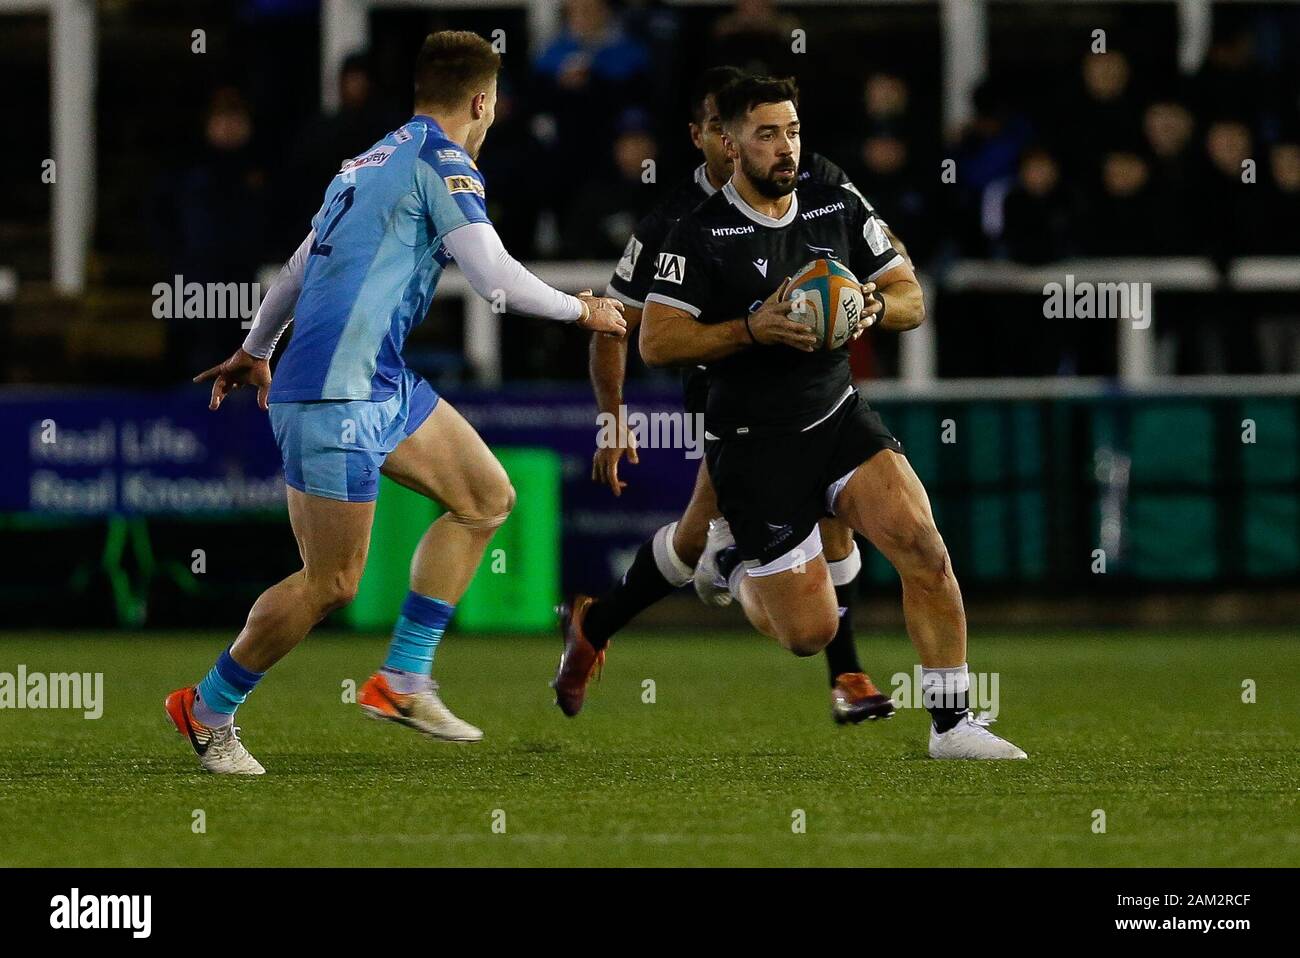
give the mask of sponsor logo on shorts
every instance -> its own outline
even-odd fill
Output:
[[[769,540],[766,548],[770,549],[779,545],[792,536],[793,532],[793,527],[789,524],[764,523],[773,535]]]

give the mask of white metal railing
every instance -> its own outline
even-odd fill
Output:
[[[1143,327],[1119,319],[1115,322],[1120,369],[1117,379],[1080,377],[1012,377],[993,379],[939,379],[937,375],[936,290],[1040,294],[1047,283],[1061,283],[1068,273],[1081,282],[1150,282],[1153,293],[1217,290],[1223,282],[1242,292],[1300,292],[1300,258],[1248,257],[1232,261],[1224,278],[1207,259],[1179,258],[1069,260],[1047,266],[1026,266],[1000,261],[958,261],[940,275],[918,274],[927,300],[928,322],[899,337],[899,378],[870,383],[870,392],[902,390],[913,396],[1017,395],[1025,398],[1099,394],[1121,388],[1129,391],[1171,394],[1189,392],[1300,393],[1300,376],[1175,376],[1158,374],[1154,367],[1155,328],[1152,303],[1143,303]],[[487,385],[500,385],[503,314],[493,311],[491,303],[475,294],[463,274],[453,267],[442,276],[436,295],[461,301],[465,357],[477,380]],[[545,283],[574,293],[588,287],[602,293],[612,272],[612,261],[535,262],[530,267]],[[260,273],[264,293],[280,267],[267,264]],[[531,322],[514,317],[509,322]]]
[[[0,0],[0,15],[48,12],[50,20],[50,102],[52,143],[51,158],[55,162],[51,212],[51,272],[55,289],[62,294],[76,295],[84,290],[88,249],[94,226],[96,157],[94,93],[96,79],[97,29],[95,0]]]
[[[0,303],[10,303],[17,297],[18,281],[17,272],[11,267],[0,267]]]

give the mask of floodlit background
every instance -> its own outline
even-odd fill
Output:
[[[0,160],[0,543],[5,627],[237,627],[253,597],[296,563],[269,426],[245,395],[213,417],[188,377],[228,355],[242,338],[243,315],[160,318],[160,292],[181,284],[265,284],[305,233],[332,172],[410,115],[410,67],[427,31],[466,28],[505,43],[502,104],[481,158],[491,213],[509,248],[545,278],[565,288],[604,287],[636,220],[699,162],[688,140],[686,92],[697,71],[720,62],[799,78],[805,145],[842,165],[905,242],[926,282],[930,321],[917,332],[867,335],[853,347],[854,368],[928,485],[975,623],[1296,622],[1300,550],[1300,10],[1293,3],[1161,2],[680,2],[380,0],[0,0],[0,74],[5,145]],[[685,504],[696,464],[679,450],[647,450],[619,501],[587,479],[596,433],[581,332],[490,311],[452,270],[406,357],[481,428],[513,475],[521,507],[495,542],[513,562],[508,575],[480,576],[457,623],[462,630],[542,630],[562,592],[603,588],[623,571],[637,545]],[[333,624],[383,630],[394,614],[412,538],[429,517],[427,506],[386,490],[362,601]],[[1114,282],[1146,284],[1141,309],[1092,317],[1051,315],[1049,290]],[[627,401],[645,412],[679,409],[676,377],[632,357]],[[864,621],[898,623],[897,577],[874,553],[860,582]],[[686,598],[650,613],[651,625],[699,620]]]
[[[0,865],[1174,865],[1297,865],[1300,617],[1300,6],[1284,2],[975,0],[765,3],[658,0],[0,0],[0,835]],[[862,664],[900,705],[892,721],[834,726],[824,657],[796,660],[747,628],[738,609],[703,609],[688,590],[648,611],[613,641],[604,675],[575,721],[560,716],[548,687],[559,651],[551,605],[566,592],[608,588],[652,531],[681,514],[698,464],[679,449],[645,449],[620,499],[588,478],[597,432],[583,333],[493,311],[451,269],[405,357],[482,430],[520,494],[438,652],[436,675],[447,704],[486,733],[475,747],[443,746],[359,714],[354,690],[381,658],[430,504],[385,485],[361,596],[278,666],[238,713],[244,740],[269,772],[255,783],[203,776],[160,708],[167,692],[204,674],[261,591],[299,566],[267,416],[239,393],[214,416],[190,376],[232,353],[263,285],[304,236],[331,173],[410,115],[410,67],[424,35],[439,28],[471,29],[505,44],[502,102],[481,158],[490,212],[510,248],[544,278],[571,291],[606,285],[636,219],[693,169],[685,91],[701,68],[720,63],[798,76],[805,145],[842,165],[910,248],[928,295],[929,322],[908,334],[869,333],[853,346],[853,368],[928,487],[967,603],[974,702],[1030,762],[931,762],[895,572],[867,545],[852,615]],[[679,411],[677,376],[647,369],[632,352],[626,401],[638,412]],[[31,682],[78,675],[98,699],[35,707]],[[190,315],[167,312],[188,284],[233,292]],[[1058,908],[1109,922],[1101,902],[1066,896]]]

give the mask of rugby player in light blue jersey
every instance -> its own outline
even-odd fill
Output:
[[[474,162],[494,117],[500,56],[474,33],[445,31],[428,36],[416,61],[415,117],[344,166],[329,185],[310,232],[269,291],[242,347],[231,358],[195,378],[212,382],[211,410],[239,386],[254,386],[270,420],[284,462],[290,519],[304,567],[258,597],[239,636],[199,683],[168,695],[165,709],[206,769],[218,773],[262,774],[265,770],[241,743],[233,724],[234,713],[270,667],[296,646],[319,621],[354,598],[364,568],[381,474],[442,504],[447,511],[425,532],[412,559],[409,592],[400,610],[387,658],[357,694],[365,714],[405,724],[437,739],[472,743],[483,733],[447,710],[431,677],[434,651],[496,528],[507,519],[515,493],[502,466],[470,425],[401,359],[408,332],[425,317],[442,269],[454,260],[480,296],[503,296],[511,311],[566,322],[619,337],[626,333],[620,302],[584,292],[575,297],[546,286],[506,252],[485,211],[483,179]],[[268,359],[291,319],[296,328],[272,380]]]

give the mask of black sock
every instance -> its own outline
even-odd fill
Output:
[[[732,573],[742,560],[737,546],[733,545],[719,550],[716,560],[716,564],[720,574],[729,585]]]
[[[947,731],[957,724],[968,711],[968,692],[941,693],[941,704],[927,707],[937,732],[942,733]]]
[[[824,652],[830,676],[830,681],[832,688],[838,676],[847,673],[863,671],[858,658],[853,634],[851,614],[851,603],[852,583],[835,587],[836,598],[840,610],[839,621],[835,635],[831,642],[825,647]]]
[[[584,634],[596,649],[604,648],[611,636],[642,611],[673,592],[677,588],[666,580],[656,564],[653,553],[653,539],[646,541],[638,551],[633,563],[621,581],[593,603],[586,614],[583,626]]]

